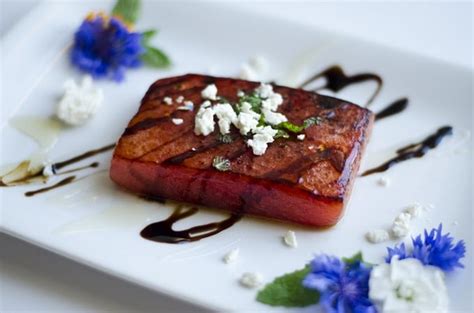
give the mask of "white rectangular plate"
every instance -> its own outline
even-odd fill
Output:
[[[145,5],[138,29],[159,28],[156,44],[166,49],[175,65],[168,71],[144,69],[129,71],[123,85],[101,80],[96,84],[105,90],[105,104],[87,126],[65,130],[51,154],[52,159],[57,161],[115,141],[138,108],[138,103],[150,84],[158,78],[187,73],[208,73],[220,76],[236,76],[242,63],[257,53],[268,57],[271,67],[270,78],[282,83],[298,82],[330,65],[339,64],[349,73],[376,72],[384,78],[384,87],[371,108],[376,112],[397,98],[408,97],[411,105],[403,113],[376,123],[361,169],[372,167],[391,156],[398,147],[420,140],[444,125],[453,125],[455,133],[423,158],[406,162],[383,174],[357,179],[351,201],[342,220],[333,228],[318,230],[247,217],[226,231],[198,242],[178,245],[159,244],[140,238],[139,231],[148,224],[166,217],[172,212],[172,204],[162,205],[141,200],[116,187],[108,178],[106,171],[49,193],[26,199],[24,192],[38,187],[26,186],[0,189],[2,228],[5,232],[73,259],[168,295],[215,310],[271,310],[255,301],[256,292],[239,286],[238,279],[243,272],[259,271],[268,282],[280,274],[301,268],[317,251],[347,257],[361,250],[369,262],[382,262],[386,244],[370,245],[363,238],[367,230],[389,226],[394,217],[407,205],[417,201],[435,206],[414,222],[412,235],[440,224],[457,238],[466,240],[468,253],[464,261],[466,268],[446,277],[453,311],[471,311],[470,293],[472,289],[472,229],[471,202],[472,144],[467,132],[472,130],[472,71],[334,34],[214,4],[164,3],[152,2]],[[35,143],[7,125],[12,115],[52,115],[65,79],[81,77],[69,64],[67,52],[73,33],[89,10],[108,9],[97,2],[51,3],[41,5],[4,38],[2,62],[2,125],[1,142],[2,164],[21,160],[35,149]],[[336,96],[364,104],[375,86],[368,83],[346,88]],[[206,209],[178,224],[178,228],[226,217],[226,212]],[[282,235],[289,229],[296,231],[299,247],[291,249],[282,244]],[[240,258],[234,265],[224,265],[221,257],[234,247],[240,247]],[[375,183],[380,176],[390,177],[391,184],[387,189]],[[97,157],[103,170],[109,167],[110,154]]]

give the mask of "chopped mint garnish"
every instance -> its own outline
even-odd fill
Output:
[[[231,165],[229,160],[224,158],[220,156],[216,156],[213,160],[213,167],[220,171],[227,171],[229,170]]]
[[[136,21],[138,17],[141,5],[140,0],[118,0],[115,5],[112,11],[112,15],[120,18],[125,22],[133,25]]]
[[[234,141],[233,140],[233,139],[231,135],[230,134],[226,134],[224,135],[220,134],[219,137],[219,141],[223,143],[228,144]]]
[[[299,133],[304,130],[304,126],[299,126],[294,124],[290,122],[283,122],[277,125],[277,127],[278,129],[282,129],[293,133]]]
[[[280,138],[288,138],[290,137],[288,133],[284,130],[279,129],[278,128],[277,133],[274,137],[275,139]]]
[[[305,129],[313,125],[317,125],[321,124],[322,120],[322,118],[320,117],[311,117],[305,120],[304,121],[303,126]]]
[[[317,291],[308,289],[302,286],[302,281],[310,271],[309,265],[305,267],[305,268],[276,278],[274,281],[266,285],[257,295],[257,301],[272,306],[295,307],[304,307],[318,303],[319,299],[319,294]]]
[[[239,98],[239,107],[244,102],[248,102],[251,106],[253,111],[260,114],[261,113],[262,99],[260,98],[256,92],[253,92],[249,95],[245,95]]]

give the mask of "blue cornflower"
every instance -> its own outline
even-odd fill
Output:
[[[368,293],[369,289],[368,284],[371,268],[359,261],[355,261],[350,264],[347,264],[338,258],[322,254],[315,257],[310,264],[311,268],[311,272],[306,276],[302,283],[304,287],[317,290],[320,294],[320,303],[325,311],[330,312],[347,313],[351,312],[360,313],[369,313],[376,312],[376,308],[368,298]]]
[[[386,263],[390,263],[391,258],[395,255],[399,256],[399,259],[410,258],[416,258],[424,264],[427,265],[437,266],[444,271],[448,272],[453,270],[457,267],[463,268],[464,266],[460,263],[460,259],[464,257],[466,252],[465,243],[462,239],[455,244],[453,243],[454,239],[449,233],[444,235],[442,233],[442,224],[440,224],[437,229],[433,229],[428,233],[426,229],[424,232],[424,241],[420,235],[415,238],[412,238],[413,248],[412,253],[407,253],[403,244],[399,248],[396,245],[394,249],[388,248],[388,255],[386,259]]]
[[[142,45],[142,37],[140,33],[130,31],[122,21],[114,17],[109,18],[102,14],[91,14],[84,20],[75,34],[73,47],[71,53],[71,61],[74,66],[96,78],[110,77],[117,81],[122,81],[126,68],[134,68],[141,65],[140,57],[145,51]]]

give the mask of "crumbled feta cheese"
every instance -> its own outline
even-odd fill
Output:
[[[48,164],[44,166],[43,170],[42,175],[46,177],[49,177],[54,175],[53,167],[52,164]]]
[[[301,141],[303,141],[305,138],[305,134],[299,134],[298,136],[297,134],[297,139]]]
[[[366,238],[369,242],[374,243],[380,243],[389,240],[389,233],[387,230],[381,229],[376,229],[366,233]]]
[[[248,272],[242,275],[240,279],[240,284],[245,287],[250,288],[255,288],[261,285],[263,280],[262,276],[260,273],[256,273]]]
[[[194,131],[196,135],[202,135],[206,136],[213,132],[214,130],[214,112],[213,108],[206,106],[205,107],[201,106],[201,107],[196,115],[195,120],[195,127]]]
[[[218,119],[218,123],[221,135],[222,134],[227,134],[230,132],[230,128],[231,124],[233,124],[237,123],[237,115],[234,110],[232,106],[228,103],[219,103],[213,107],[215,113]]]
[[[283,240],[286,245],[290,247],[295,248],[297,247],[297,243],[296,236],[294,231],[288,230],[285,235],[284,234]]]
[[[237,121],[235,125],[240,131],[241,135],[245,135],[257,128],[258,122],[258,118],[256,118],[254,114],[244,112],[240,112],[238,116]]]
[[[56,114],[58,118],[67,124],[76,126],[81,125],[88,121],[96,112],[98,108],[103,102],[103,93],[101,89],[94,86],[91,76],[85,76],[79,86],[74,80],[69,80],[64,83],[65,92],[58,105],[57,108]]]
[[[180,106],[176,108],[179,110],[193,111],[194,109],[194,103],[191,101],[185,101],[183,106]]]
[[[259,79],[259,76],[257,72],[256,72],[254,68],[247,64],[243,64],[241,67],[239,75],[239,78],[247,80],[256,81],[260,80]]]
[[[215,84],[211,84],[206,87],[206,88],[202,90],[201,95],[204,99],[215,100],[217,100],[217,92],[218,92],[217,88]]]
[[[277,125],[288,120],[285,115],[282,114],[277,112],[274,112],[264,108],[262,111],[263,114],[266,122],[272,125]]]
[[[405,212],[401,212],[395,219],[392,226],[392,234],[397,238],[402,238],[408,235],[410,231],[410,222],[412,217],[411,214]]]
[[[410,215],[412,219],[420,216],[424,208],[423,207],[420,203],[416,202],[406,207],[405,210],[406,213],[410,214]]]
[[[173,99],[170,97],[164,97],[163,100],[164,103],[165,101],[165,104],[170,105],[174,104],[173,103]]]
[[[204,101],[201,105],[201,108],[207,108],[211,106],[211,102],[208,100]]]
[[[175,125],[181,125],[184,121],[183,119],[179,118],[173,118],[172,121]]]
[[[223,259],[224,263],[228,264],[232,263],[236,261],[239,255],[239,250],[240,249],[236,248],[224,255]]]
[[[276,111],[281,104],[283,103],[283,99],[280,93],[273,93],[269,95],[268,98],[262,101],[262,108],[271,110],[272,111]]]
[[[184,101],[184,97],[181,95],[177,97],[176,100],[177,103],[180,104]]]
[[[270,95],[274,94],[272,85],[263,83],[261,83],[260,86],[255,89],[260,98],[265,99],[269,98],[270,96]]]
[[[257,127],[254,132],[255,132],[253,138],[247,141],[247,145],[252,148],[253,153],[256,155],[263,155],[268,147],[268,143],[274,142],[274,137],[278,131],[268,126],[264,127]]]
[[[251,104],[247,102],[243,102],[240,107],[240,111],[244,113],[248,113],[249,114],[254,118],[258,120],[260,118],[260,114],[259,114],[252,110],[252,108]]]
[[[241,90],[240,89],[237,93],[238,98],[239,97],[242,97],[246,94]]]
[[[390,184],[390,179],[388,177],[382,176],[384,177],[380,177],[377,181],[377,184],[380,186],[384,187],[388,187]]]

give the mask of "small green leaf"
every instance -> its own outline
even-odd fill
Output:
[[[112,10],[112,15],[115,16],[119,17],[125,21],[125,22],[133,25],[136,21],[138,17],[141,5],[140,0],[117,0],[116,4]]]
[[[233,140],[233,139],[231,135],[230,134],[226,134],[224,135],[220,134],[219,137],[219,141],[223,143],[228,144],[234,141]]]
[[[141,33],[142,37],[142,41],[144,46],[148,46],[150,40],[157,34],[157,30],[153,29],[149,29],[151,30],[144,31]]]
[[[231,165],[229,160],[224,158],[220,156],[216,156],[213,160],[213,167],[220,171],[226,171],[230,170]]]
[[[320,117],[311,117],[303,121],[303,126],[305,129],[313,125],[317,125],[321,124],[322,120],[322,118]]]
[[[274,137],[275,139],[280,138],[288,138],[290,137],[288,133],[284,130],[278,129],[276,135]]]
[[[294,133],[299,133],[304,130],[304,126],[299,126],[294,124],[290,122],[283,122],[279,124],[278,123],[277,128],[281,129]]]
[[[342,258],[342,259],[346,264],[350,266],[357,262],[364,262],[363,260],[363,256],[361,251],[360,251],[353,256],[349,258]]]
[[[148,65],[154,67],[159,68],[163,68],[168,67],[171,63],[170,59],[168,57],[165,53],[160,50],[156,48],[147,46],[146,48],[146,52],[141,56],[142,61]]]
[[[319,299],[319,293],[316,291],[308,289],[303,287],[302,282],[305,276],[309,273],[310,269],[308,265],[305,268],[279,277],[272,282],[266,285],[257,295],[257,301],[272,306],[295,307],[304,307],[318,303]]]
[[[253,111],[257,113],[261,113],[262,100],[254,91],[253,93],[249,95],[245,95],[239,98],[239,107],[242,103],[247,102],[251,105],[252,111]]]

